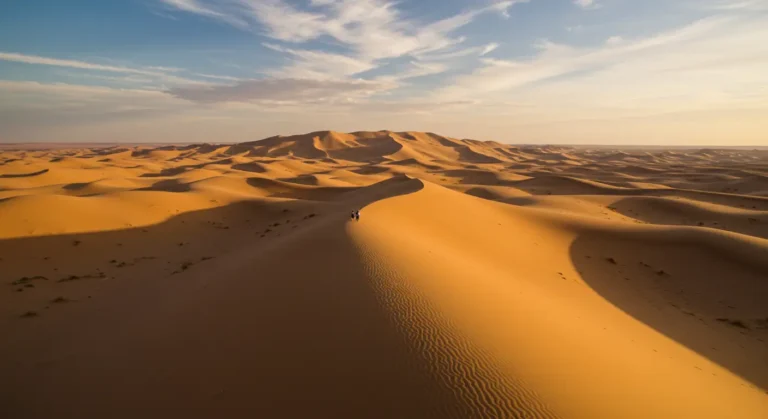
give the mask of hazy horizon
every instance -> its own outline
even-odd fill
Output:
[[[404,1],[368,0],[138,0],[126,2],[31,0],[0,4],[0,143],[233,143],[330,129],[345,132],[378,130],[435,132],[443,135],[515,144],[720,147],[768,147],[768,0],[645,1],[610,0]]]
[[[208,141],[198,142],[141,142],[137,141],[131,142],[86,141],[78,142],[60,142],[41,141],[19,142],[0,142],[0,150],[41,150],[63,148],[109,148],[122,146],[127,147],[148,147],[183,146],[207,144],[222,145],[233,145],[245,142],[256,142],[277,136],[286,137],[299,136],[303,134],[293,134],[283,135],[278,135],[238,142],[231,141],[213,142]],[[635,150],[642,151],[689,150],[709,149],[722,150],[751,150],[768,151],[768,145],[699,145],[695,144],[687,145],[645,144],[615,144],[541,143],[514,143],[504,143],[516,147],[526,148],[531,147],[560,147],[578,149],[584,148],[622,150],[631,151]],[[473,138],[459,138],[464,139],[482,141],[493,141]],[[333,133],[338,131],[329,130]]]

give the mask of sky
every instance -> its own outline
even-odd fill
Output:
[[[768,145],[768,0],[150,0],[7,0],[0,3],[0,142],[239,142],[321,130],[352,131],[362,130],[429,131],[453,137],[526,144]]]

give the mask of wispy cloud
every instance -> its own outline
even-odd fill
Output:
[[[310,78],[315,79],[334,78],[358,74],[372,69],[376,66],[372,61],[360,59],[342,54],[337,54],[328,52],[289,48],[280,46],[275,44],[263,43],[264,46],[275,51],[285,53],[291,57],[292,63],[289,65],[273,71],[273,75],[290,78]]]
[[[237,20],[247,22],[250,30],[257,31],[276,41],[294,44],[300,44],[327,37],[343,45],[348,51],[343,53],[331,53],[303,48],[290,48],[273,44],[265,44],[270,48],[286,54],[295,61],[281,70],[291,77],[333,77],[354,75],[377,67],[385,60],[408,56],[418,59],[437,59],[433,56],[442,53],[457,45],[465,42],[465,38],[452,36],[455,31],[467,25],[483,14],[494,13],[508,16],[508,11],[514,4],[527,2],[529,0],[513,0],[494,2],[489,5],[465,11],[444,19],[429,23],[420,22],[406,17],[398,8],[395,2],[379,0],[312,0],[307,9],[299,9],[292,4],[282,0],[264,0],[260,1],[242,0],[162,0],[166,5],[175,6],[178,10],[227,21]],[[330,65],[328,60],[336,60],[337,66]]]
[[[175,67],[154,66],[149,66],[144,68],[151,70],[162,72],[167,72],[174,73],[184,71],[184,69]]]
[[[499,44],[495,43],[492,43],[485,46],[480,54],[482,56],[484,56],[490,53],[495,50],[499,47]]]
[[[194,76],[205,78],[218,80],[229,81],[239,81],[242,79],[235,77],[229,76],[215,75],[200,73],[193,73]]]
[[[631,39],[611,37],[601,46],[581,48],[541,41],[538,55],[528,60],[501,60],[485,59],[482,67],[470,74],[459,77],[436,93],[436,99],[447,101],[474,98],[493,102],[515,97],[522,101],[536,102],[543,106],[547,103],[567,103],[574,106],[599,108],[607,106],[640,109],[688,110],[711,106],[724,107],[743,102],[745,91],[759,91],[758,87],[768,83],[768,47],[761,39],[768,39],[767,19],[737,19],[733,17],[720,16],[700,20],[679,28],[645,38]],[[752,104],[768,101],[767,96],[747,100]]]
[[[484,56],[497,48],[498,44],[461,47],[467,40],[453,34],[484,14],[506,16],[511,7],[529,0],[494,1],[432,22],[422,22],[405,15],[396,2],[383,0],[312,0],[302,8],[283,0],[162,0],[164,4],[181,11],[223,21],[273,39],[261,45],[286,56],[287,64],[264,72],[270,78],[239,82],[231,86],[170,89],[175,96],[199,102],[226,102],[270,100],[315,101],[322,95],[328,95],[328,100],[353,100],[394,89],[406,80],[443,73],[449,68],[448,61]],[[307,47],[309,41],[330,39],[342,47],[333,51]],[[379,68],[387,68],[386,72],[373,78],[361,76]],[[407,66],[389,64],[404,57],[408,58]]]
[[[200,78],[230,81],[238,81],[238,78],[228,76],[204,74],[190,73],[183,69],[174,67],[153,66],[143,67],[133,67],[110,65],[77,60],[62,59],[5,52],[0,52],[0,61],[5,61],[36,65],[82,70],[80,77],[123,82],[135,82],[139,80],[143,83],[153,82],[160,87],[166,85],[202,85],[211,84],[210,82],[188,77],[183,77],[178,73],[185,73]],[[132,77],[128,78],[110,77],[92,73],[95,72],[116,73],[142,77],[140,78]]]
[[[97,86],[89,86],[60,83],[45,83],[22,81],[0,81],[0,121],[7,126],[23,126],[31,123],[35,126],[70,125],[102,122],[106,117],[113,118],[126,117],[130,115],[138,116],[138,110],[154,111],[163,113],[177,110],[182,102],[158,91],[143,89],[120,89]],[[143,112],[141,116],[148,116]]]
[[[463,42],[462,38],[451,37],[451,33],[465,26],[482,14],[490,12],[506,12],[511,6],[520,1],[506,1],[463,12],[442,20],[427,24],[406,18],[396,7],[395,3],[376,0],[336,0],[334,1],[314,2],[318,10],[312,13],[298,11],[285,3],[273,1],[259,2],[253,9],[256,17],[267,29],[269,36],[282,41],[291,42],[299,42],[329,36],[353,49],[357,56],[373,60],[397,57],[410,54],[417,55],[441,50]]]
[[[73,71],[65,69],[53,72],[57,79],[63,78],[69,82],[78,82],[82,83],[83,81],[94,82],[104,81],[111,86],[120,87],[142,87],[151,86],[156,80],[155,78],[148,76],[134,74],[122,75],[114,75],[110,73],[104,74],[98,74],[90,72]]]
[[[449,69],[449,65],[439,62],[433,62],[411,61],[408,67],[402,71],[377,78],[376,80],[384,80],[399,81],[443,73]]]
[[[204,3],[197,0],[160,0],[160,2],[170,8],[186,12],[208,17],[223,21],[239,28],[248,28],[248,22],[236,16],[229,14],[220,12],[208,7]]]
[[[327,102],[337,100],[347,100],[357,97],[366,97],[391,88],[390,84],[383,81],[343,80],[327,80],[293,79],[282,78],[275,79],[249,80],[226,86],[193,86],[172,88],[168,91],[172,96],[190,101],[203,103],[238,102],[254,103],[263,102],[304,103],[312,103]]]
[[[254,29],[262,29],[266,35],[276,40],[293,43],[299,43],[327,36],[353,48],[361,55],[366,55],[374,59],[400,56],[406,54],[440,49],[461,41],[449,36],[451,32],[466,25],[483,13],[493,12],[504,14],[516,3],[523,3],[529,0],[516,0],[498,1],[487,6],[469,10],[430,24],[425,24],[407,18],[398,10],[396,2],[380,0],[311,0],[309,9],[301,10],[284,0],[160,0],[165,4],[182,11],[227,21],[245,22]],[[238,22],[237,27],[244,27]]]
[[[122,89],[116,89],[100,86],[90,86],[76,85],[61,83],[44,83],[29,81],[14,81],[0,80],[0,90],[7,92],[34,92],[55,93],[75,95],[82,97],[93,97],[101,95],[127,95],[149,95],[159,97],[163,95],[161,92],[137,89],[130,90]]]
[[[706,10],[729,11],[743,12],[748,11],[768,11],[768,0],[716,0],[710,1],[697,2],[697,7]]]
[[[141,68],[107,65],[83,61],[45,57],[33,55],[27,55],[15,53],[0,52],[0,60],[35,65],[39,65],[68,68],[90,71],[117,73],[139,75],[149,77],[158,82],[177,84],[206,84],[198,80],[182,77],[174,74],[183,70],[178,68],[158,67],[149,67]]]
[[[164,74],[154,69],[146,69],[132,68],[98,64],[81,61],[73,60],[51,58],[38,56],[4,52],[0,52],[0,60],[18,62],[22,63],[63,67],[112,72],[138,74],[156,76]]]
[[[577,6],[585,10],[594,9],[600,8],[602,5],[595,0],[573,0],[573,3]]]

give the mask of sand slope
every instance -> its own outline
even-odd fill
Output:
[[[555,147],[520,147],[413,132],[324,132],[238,144],[5,150],[0,152],[0,377],[0,417],[441,417],[629,417],[768,418],[768,240],[767,155],[735,150],[617,150]],[[360,222],[349,220],[351,209],[362,209]]]
[[[761,273],[767,269],[768,242],[735,236],[703,238],[679,239],[677,230],[625,228],[614,233],[615,227],[584,218],[553,217],[480,201],[428,184],[423,192],[374,204],[366,210],[368,222],[350,226],[350,232],[364,250],[377,256],[371,264],[381,264],[382,279],[426,300],[418,306],[432,306],[473,341],[496,355],[495,367],[527,383],[518,386],[532,389],[564,416],[609,417],[728,417],[736,413],[734,404],[744,408],[735,416],[747,416],[765,412],[765,394],[756,386],[741,387],[742,379],[693,351],[700,341],[719,342],[721,353],[707,355],[762,384],[768,377],[764,343],[724,331],[716,319],[726,314],[725,307],[718,307],[717,300],[740,301],[739,306],[727,313],[736,317],[760,318],[768,288]],[[667,329],[667,325],[654,323],[661,316],[645,313],[655,304],[669,306],[663,320],[681,322],[693,317],[684,331]],[[653,283],[663,267],[666,280],[678,282],[668,289]],[[674,251],[673,261],[659,262],[662,252],[653,248],[666,245],[667,254]],[[487,360],[474,354],[465,363],[483,365]],[[730,338],[746,347],[736,352]],[[698,275],[709,271],[714,277],[703,279]],[[627,245],[620,245],[627,234],[632,238]],[[648,323],[659,328],[661,334],[646,327]],[[535,405],[522,396],[520,404]],[[581,260],[589,253],[595,262]],[[633,412],[626,411],[627,404],[635,406]],[[746,289],[760,296],[746,296]],[[638,287],[644,294],[635,296]]]

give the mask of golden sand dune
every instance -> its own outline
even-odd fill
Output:
[[[765,195],[768,157],[764,152],[733,150],[631,150],[524,146],[455,139],[430,133],[378,131],[349,133],[320,132],[233,145],[127,146],[4,150],[0,156],[0,417],[443,417],[766,418],[768,414],[768,199]],[[361,209],[360,221],[349,219],[353,209]]]

